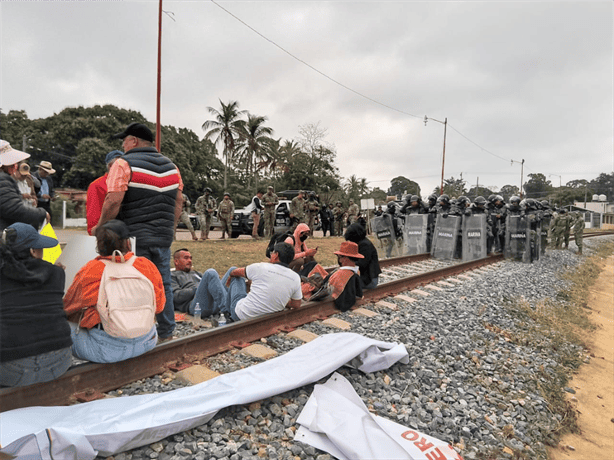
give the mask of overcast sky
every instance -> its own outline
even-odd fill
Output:
[[[515,161],[525,160],[525,182],[527,173],[543,173],[556,186],[575,179],[591,179],[613,171],[613,4],[610,0],[589,2],[490,2],[220,1],[219,5],[287,51],[329,77],[383,105],[379,105],[336,84],[279,49],[211,1],[166,1],[162,8],[174,17],[163,16],[162,124],[190,128],[202,137],[201,124],[211,117],[205,108],[234,100],[253,114],[267,116],[277,138],[296,139],[299,125],[320,122],[337,150],[337,165],[344,179],[353,174],[367,179],[371,187],[389,188],[391,178],[402,175],[419,183],[426,197],[440,181],[444,126],[434,121],[422,122],[425,115],[448,123],[444,174],[487,186],[519,185],[521,168]],[[157,36],[157,1],[1,2],[1,50],[0,107],[4,110],[26,110],[30,118],[47,117],[69,106],[109,104],[138,111],[155,123]]]

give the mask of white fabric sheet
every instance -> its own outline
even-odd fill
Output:
[[[314,382],[330,374],[343,365],[348,364],[365,372],[374,372],[387,368],[396,362],[408,363],[407,351],[403,345],[373,340],[354,333],[339,333],[324,335],[281,356],[235,372],[222,375],[201,384],[164,393],[107,399],[66,407],[36,407],[13,410],[0,415],[0,452],[26,460],[33,459],[94,459],[97,454],[106,456],[152,443],[168,436],[206,423],[221,409],[231,405],[246,404],[279,394]]]
[[[335,372],[324,385],[316,385],[314,391],[297,420],[301,426],[297,431],[294,439],[328,452],[339,460],[463,460],[453,448],[444,442],[370,413],[348,380]]]

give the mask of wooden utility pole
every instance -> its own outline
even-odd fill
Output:
[[[159,0],[159,13],[158,36],[158,50],[157,73],[157,87],[156,110],[156,149],[160,152],[161,138],[161,131],[160,108],[161,82],[161,47],[162,25],[162,0]]]

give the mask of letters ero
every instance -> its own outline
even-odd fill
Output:
[[[435,447],[433,443],[429,442],[426,438],[416,431],[408,430],[401,434],[402,438],[411,442],[422,452],[426,452],[425,456],[429,460],[463,460],[451,447],[450,450],[454,453],[454,457],[447,456],[441,452],[439,448]]]

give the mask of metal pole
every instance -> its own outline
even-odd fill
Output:
[[[520,197],[521,199],[523,195],[522,190],[522,182],[524,178],[524,157],[522,160],[522,163],[520,163]]]
[[[447,118],[446,116],[444,123],[444,140],[443,145],[442,166],[442,173],[441,180],[440,195],[443,195],[444,172],[445,158],[445,150],[446,140],[447,122]]]
[[[160,152],[161,136],[160,111],[161,78],[161,45],[162,23],[162,0],[159,0],[159,16],[158,39],[158,51],[157,74],[157,97],[156,101],[157,105],[156,110],[156,149]]]

